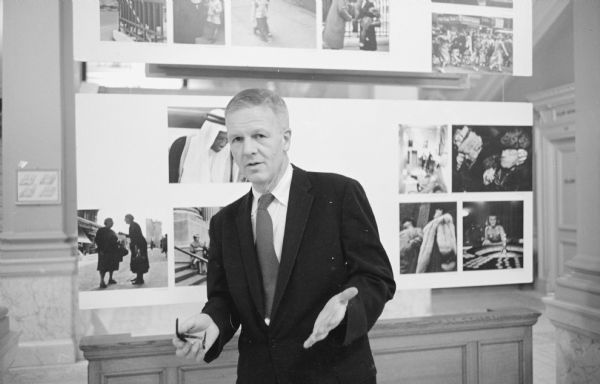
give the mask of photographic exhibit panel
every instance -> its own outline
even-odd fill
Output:
[[[468,202],[464,201],[462,210],[463,222],[463,267],[464,271],[493,270],[523,268],[524,241],[524,224],[523,201],[488,201]]]
[[[451,126],[447,125],[415,126],[404,125],[400,124],[399,129],[400,172],[399,193],[445,193],[450,190],[451,170],[451,162],[450,157],[451,153],[450,136]]]
[[[340,71],[359,71],[366,74],[380,72],[481,72],[530,77],[532,64],[531,14],[532,0],[521,0],[517,3],[502,0],[433,2],[420,0],[393,1],[389,0],[272,0],[91,0],[74,2],[74,54],[76,61],[97,62],[119,61],[238,68],[279,68],[289,71],[303,73],[307,70]]]
[[[410,203],[400,204],[400,231],[399,235],[400,245],[400,273],[405,274],[441,272],[452,272],[457,270],[457,251],[456,226],[457,202],[435,202],[433,203]]]
[[[210,219],[222,208],[220,207],[184,207],[173,209],[174,256],[175,272],[174,278],[175,286],[189,286],[202,285],[206,284],[208,261],[208,253],[210,245],[209,230]]]
[[[452,187],[452,192],[518,191],[532,191],[533,169],[532,161],[533,157],[532,149],[533,145],[532,126],[488,126],[466,125],[452,125],[453,144],[452,155],[453,180]]]
[[[453,4],[457,4],[479,6],[501,7],[506,8],[513,8],[513,0],[432,0],[432,2]]]

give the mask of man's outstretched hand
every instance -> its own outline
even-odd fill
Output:
[[[312,334],[308,338],[303,345],[306,350],[317,342],[326,338],[330,331],[337,327],[344,318],[349,300],[356,296],[358,293],[358,289],[354,287],[351,287],[334,296],[329,300],[321,311],[316,320],[314,325]]]
[[[200,338],[189,338],[185,342],[174,336],[173,343],[176,348],[176,356],[184,356],[189,359],[195,359],[198,363],[203,359],[205,354],[213,345],[219,335],[219,329],[208,314],[200,313],[187,319],[179,325],[179,333],[192,334],[197,334],[205,332],[205,335],[200,335]]]

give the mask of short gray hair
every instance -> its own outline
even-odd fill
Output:
[[[281,124],[281,128],[285,129],[289,128],[289,116],[287,106],[283,99],[274,92],[267,89],[252,88],[250,89],[246,89],[236,94],[228,103],[225,110],[225,118],[227,121],[227,116],[231,113],[240,110],[249,108],[262,106],[270,109],[278,118]]]

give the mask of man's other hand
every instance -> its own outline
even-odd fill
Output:
[[[344,318],[349,300],[356,296],[358,293],[358,289],[354,287],[351,287],[332,297],[326,304],[318,316],[315,322],[312,333],[304,343],[304,348],[308,349],[317,342],[326,338],[330,331],[337,327]]]
[[[186,334],[199,334],[204,332],[204,336],[200,334],[200,338],[189,338],[185,342],[174,336],[173,343],[176,348],[176,356],[184,356],[189,359],[195,359],[198,363],[202,360],[205,354],[213,345],[219,335],[219,329],[208,314],[200,313],[187,319],[180,324],[179,332]]]

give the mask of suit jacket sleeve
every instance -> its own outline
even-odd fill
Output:
[[[343,344],[347,345],[366,334],[372,327],[383,310],[385,303],[393,297],[396,288],[393,276],[393,272],[387,255],[380,241],[376,221],[362,186],[356,180],[351,180],[345,190],[343,203],[342,220],[342,244],[348,266],[349,278],[344,288],[353,287],[358,288],[358,295],[349,301],[346,312],[345,325],[346,327]]]
[[[202,311],[210,316],[219,329],[219,336],[213,345],[206,353],[204,359],[207,363],[218,357],[226,343],[234,336],[240,324],[239,317],[236,312],[229,290],[222,258],[222,248],[221,225],[218,216],[214,216],[211,220],[209,231],[210,241],[208,260],[208,275],[207,286],[208,300]]]

